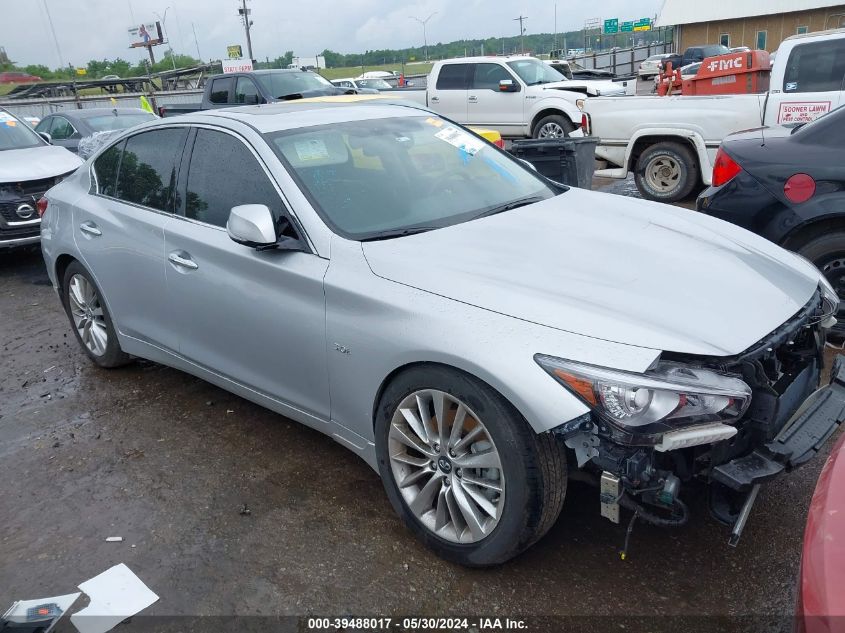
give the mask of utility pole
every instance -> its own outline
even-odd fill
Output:
[[[556,49],[558,48],[557,29],[557,2],[554,5],[554,44],[553,48]]]
[[[242,8],[238,9],[244,23],[247,45],[247,49],[250,61],[253,62],[253,55],[250,32],[250,29],[253,23],[250,18],[251,9],[247,9],[246,0],[242,0]]]
[[[424,41],[425,59],[427,63],[429,60],[427,45],[427,38],[426,27],[427,23],[437,12],[436,10],[423,20],[414,16],[409,16],[409,18],[414,20],[420,23],[423,28]]]
[[[519,21],[520,25],[520,42],[521,54],[525,54],[524,43],[524,36],[525,30],[523,26],[523,20],[527,20],[527,16],[520,15],[518,18],[514,18],[514,21]]]
[[[166,21],[167,11],[172,7],[168,6],[165,10],[163,16],[159,15],[160,14],[154,12],[154,15],[159,18],[160,21],[164,30],[164,36],[167,41],[172,64],[174,70],[176,70],[176,65],[173,51],[168,34],[166,25]]]

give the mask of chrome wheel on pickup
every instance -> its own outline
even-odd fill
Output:
[[[567,487],[566,450],[553,433],[536,434],[517,410],[494,389],[477,378],[453,368],[431,363],[408,368],[392,378],[379,399],[375,422],[375,441],[378,466],[388,497],[397,513],[418,538],[441,556],[464,565],[480,567],[499,564],[520,553],[545,534],[559,515]]]
[[[549,115],[538,121],[534,127],[532,136],[537,139],[547,139],[566,138],[575,130],[575,126],[565,117],[561,115]]]

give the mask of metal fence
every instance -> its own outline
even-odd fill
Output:
[[[0,106],[19,117],[25,116],[43,118],[51,113],[70,109],[108,107],[114,107],[115,101],[118,107],[140,107],[140,97],[144,94],[155,106],[180,105],[201,101],[203,93],[202,89],[185,91],[145,93],[120,93],[112,95],[97,95],[74,97],[23,99],[0,101]]]
[[[599,51],[573,57],[571,60],[586,68],[608,70],[619,76],[636,75],[639,63],[643,61],[652,55],[657,54],[674,52],[674,42],[664,42],[626,49],[620,49],[609,51]]]

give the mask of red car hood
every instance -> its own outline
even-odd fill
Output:
[[[810,506],[803,547],[799,608],[803,612],[804,630],[808,633],[822,633],[845,632],[845,433],[843,433],[836,444],[821,472]]]

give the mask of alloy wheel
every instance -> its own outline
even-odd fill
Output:
[[[669,193],[677,188],[681,177],[681,169],[679,163],[671,157],[663,155],[659,155],[651,159],[647,164],[644,175],[650,188],[660,193]]]
[[[108,341],[108,335],[103,308],[95,288],[88,279],[78,273],[71,277],[68,288],[70,310],[74,324],[82,342],[89,351],[96,356],[103,356],[106,352]]]
[[[391,421],[388,439],[390,465],[395,482],[409,509],[426,528],[441,538],[456,543],[475,543],[489,535],[498,523],[504,507],[505,481],[499,453],[489,432],[477,415],[464,403],[448,393],[431,388],[410,393],[398,406]]]
[[[538,133],[538,138],[544,139],[545,138],[563,138],[567,136],[566,132],[560,124],[553,122],[548,122],[541,127]]]

